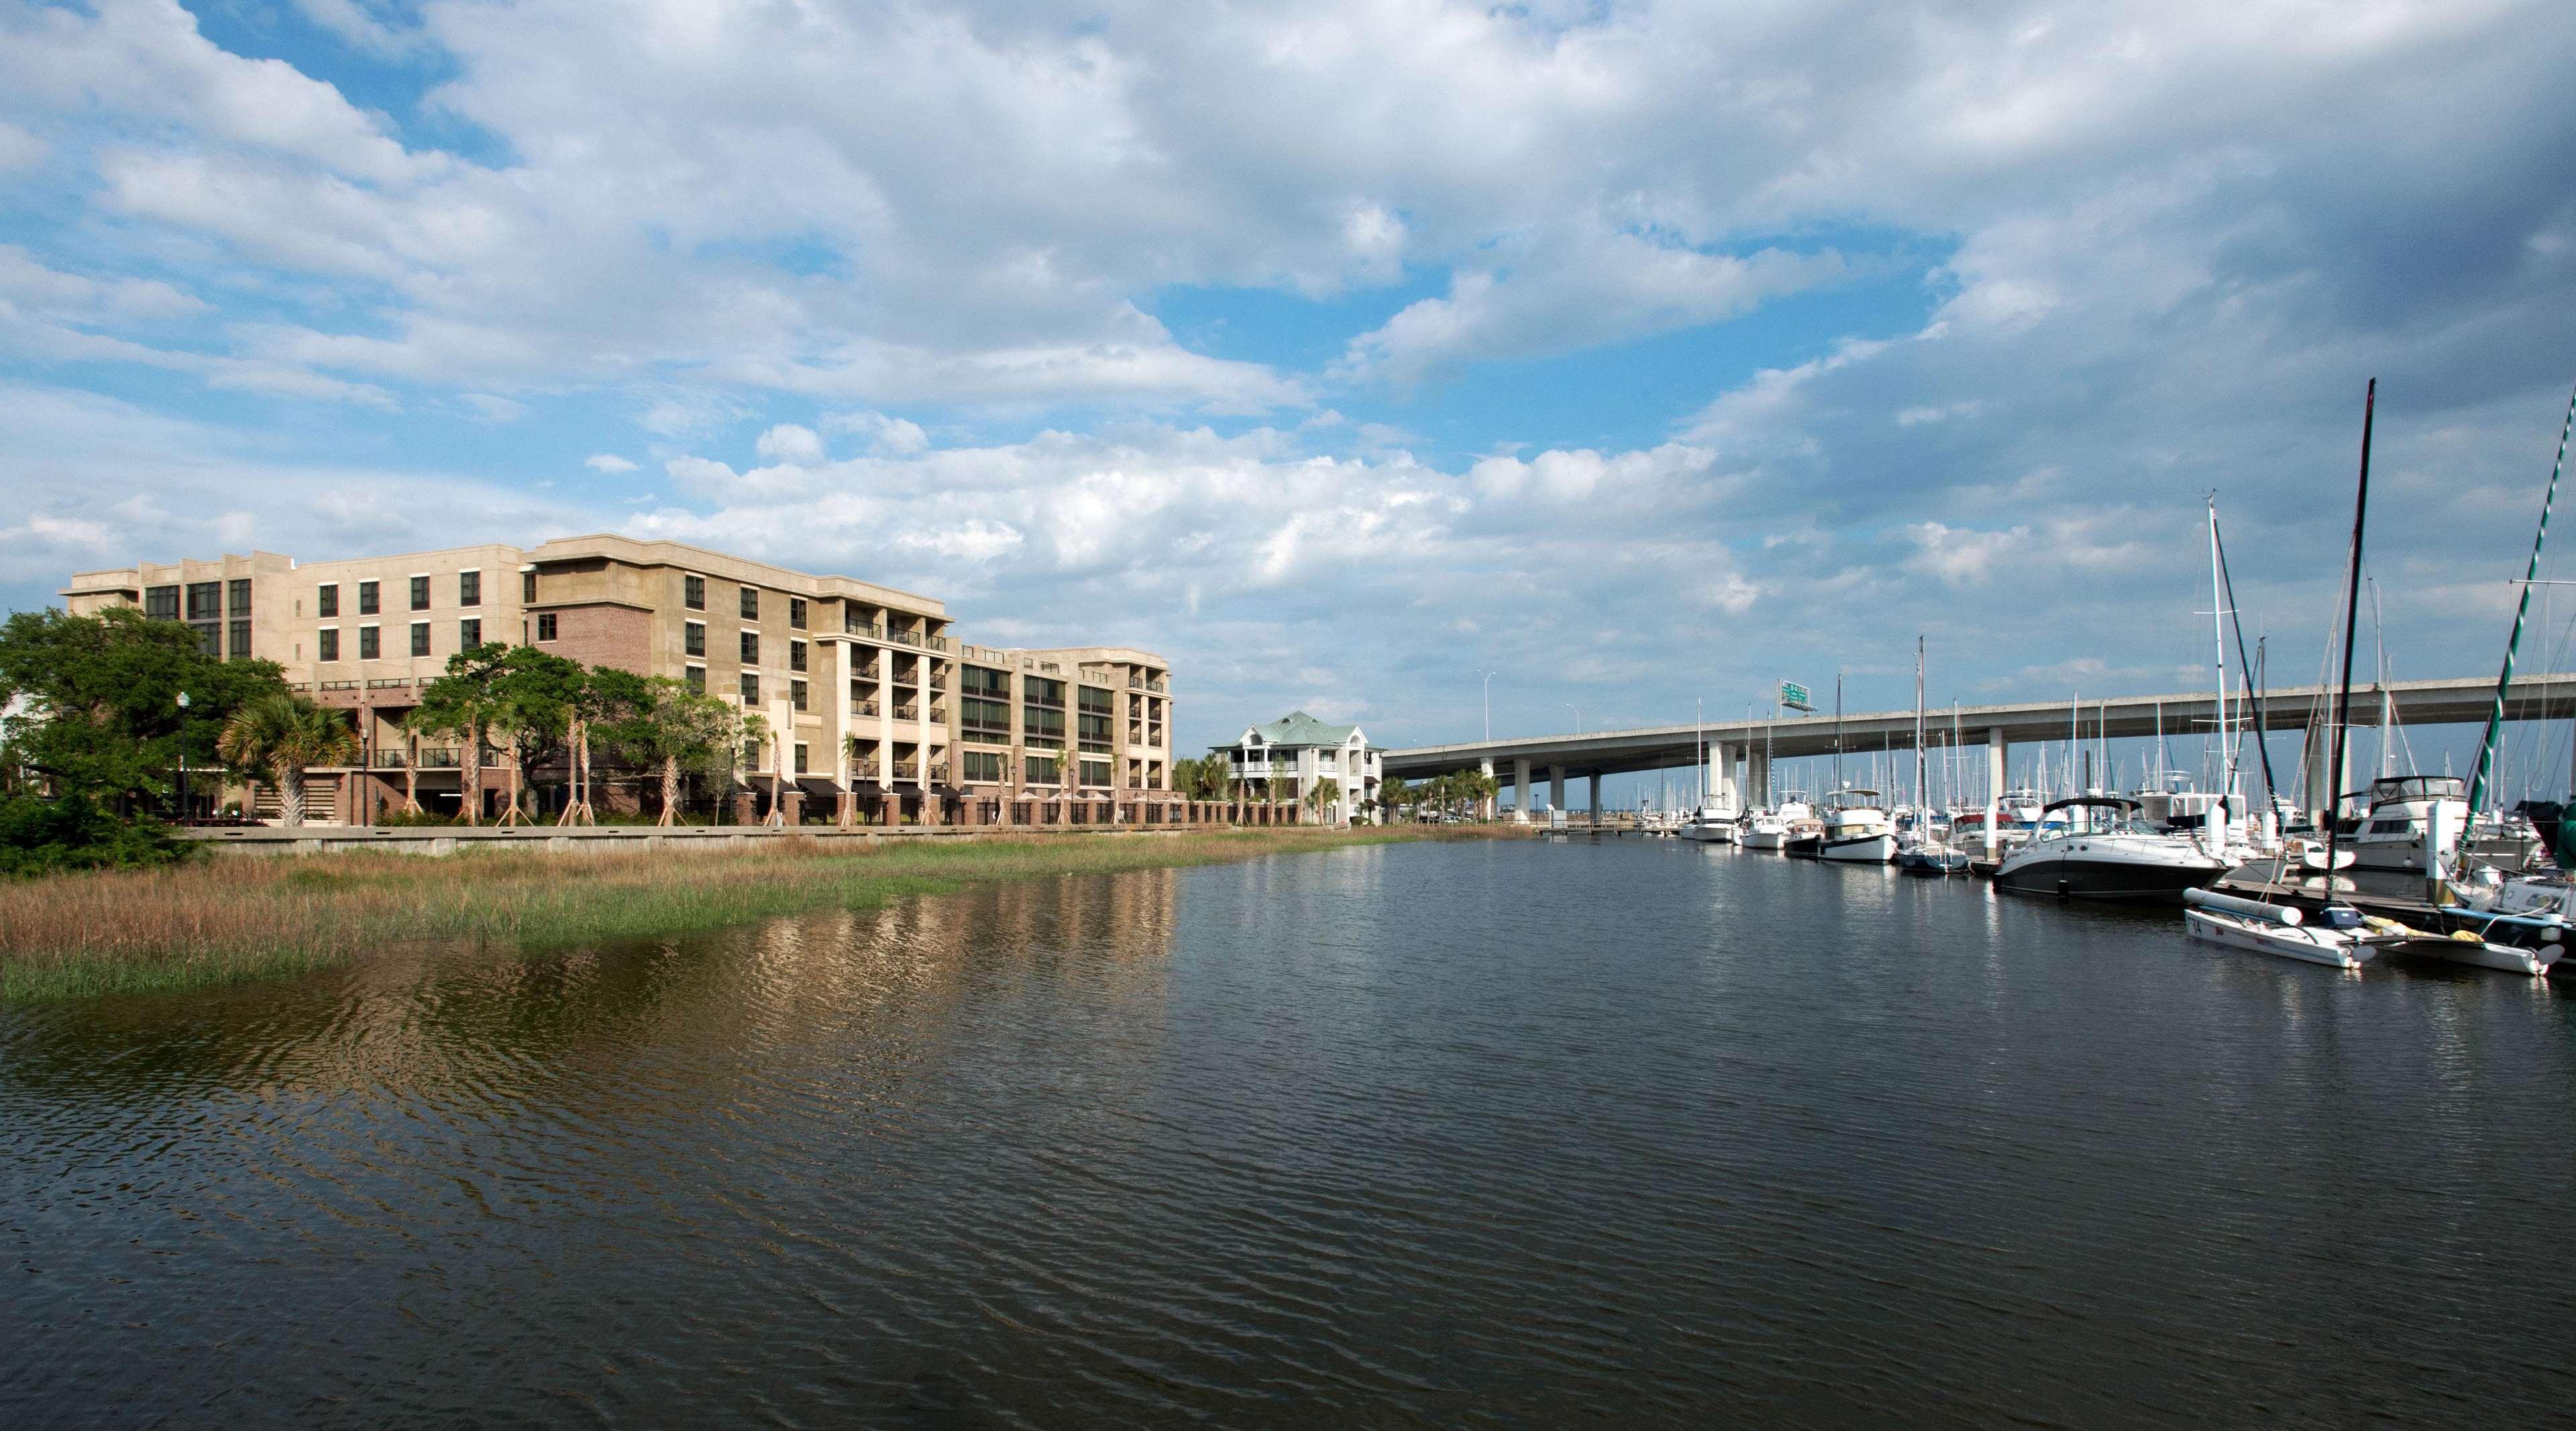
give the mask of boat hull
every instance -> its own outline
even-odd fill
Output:
[[[1883,865],[1893,861],[1896,851],[1895,835],[1882,833],[1851,837],[1826,837],[1819,841],[1818,857],[1827,861]]]
[[[1748,849],[1777,850],[1785,849],[1791,838],[1786,831],[1755,829],[1748,830],[1739,842]]]
[[[2180,902],[2185,891],[2210,886],[2226,872],[2226,867],[2215,861],[2177,861],[2104,858],[2084,852],[2041,852],[2018,854],[1998,869],[1993,879],[1999,889],[2017,893],[2114,902],[2147,904]]]
[[[2229,948],[2357,971],[2370,958],[2373,949],[2337,931],[2273,924],[2195,908],[2185,910],[2186,928],[2192,938]]]
[[[1730,844],[1736,843],[1736,833],[1733,825],[1712,825],[1686,824],[1678,832],[1683,839],[1699,843]]]

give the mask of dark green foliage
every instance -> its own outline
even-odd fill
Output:
[[[0,876],[21,876],[106,868],[137,868],[174,862],[190,852],[159,821],[121,819],[80,794],[51,800],[20,794],[0,797]]]
[[[14,615],[0,629],[0,710],[23,699],[23,714],[10,719],[0,781],[40,783],[49,793],[84,796],[100,806],[138,812],[166,808],[183,753],[192,767],[215,768],[219,733],[235,711],[257,697],[284,693],[280,667],[269,661],[222,661],[201,653],[195,632],[176,622],[152,621],[128,609],[85,618],[48,610]],[[192,703],[183,713],[176,700],[184,690]]]

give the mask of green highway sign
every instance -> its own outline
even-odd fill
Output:
[[[1811,703],[1809,690],[1802,685],[1784,680],[1780,684],[1779,702],[1783,707],[1804,712],[1812,712],[1814,708]]]

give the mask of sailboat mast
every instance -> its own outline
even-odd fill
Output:
[[[2576,426],[2576,392],[2572,392],[2567,415],[2562,424],[2562,433],[2508,645],[2468,797],[2469,816],[2471,821],[2482,811],[2514,671],[2516,657],[2540,563],[2555,494],[2563,468],[2571,426]]]
[[[2367,490],[2372,434],[2375,415],[2375,377],[2366,388],[2365,415],[2347,583],[2347,608],[2343,636],[2341,674],[2329,767],[2330,786],[2340,784],[2347,741],[2353,660],[2364,549]],[[2331,791],[2327,816],[2325,879],[2328,898],[2331,903],[2341,791]]]
[[[2277,785],[2269,758],[2261,679],[2256,672],[2262,664],[2260,654],[2262,639],[2258,637],[2255,659],[2249,660],[2241,620],[2233,601],[2232,578],[2224,553],[2223,540],[2212,527],[2231,626],[2234,635],[2239,666],[2244,678],[2245,702],[2263,776],[2267,810],[2277,797]],[[2230,798],[2233,799],[2234,773],[2241,762],[2241,752],[2239,762],[2231,765]]]
[[[1837,792],[1844,786],[1843,767],[1843,675],[1838,671],[1836,689],[1835,742],[1834,776]]]
[[[1926,804],[1925,784],[1924,719],[1925,683],[1924,679],[1925,637],[1918,633],[1917,682],[1917,707],[1914,736],[1916,773],[1914,801],[1919,814]]]
[[[2213,491],[2206,501],[2213,598],[2213,639],[2216,706],[2216,728],[2219,742],[2220,767],[2225,773],[2225,783],[2219,792],[2223,799],[2232,799],[2235,767],[2229,740],[2230,727],[2227,694],[2225,635],[2226,603],[2220,563],[2218,528]]]

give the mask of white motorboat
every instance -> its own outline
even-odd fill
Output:
[[[2194,838],[2152,830],[2138,818],[2135,799],[2094,794],[2051,802],[2042,810],[2041,833],[2002,860],[1993,877],[1998,888],[2019,893],[2126,902],[2175,902],[2188,890],[2211,885],[2232,867],[2228,860],[2211,854]]]
[[[2428,823],[2439,820],[2442,833],[2437,847],[2448,848],[2455,833],[2465,827],[2468,814],[2465,782],[2458,777],[2415,775],[2382,778],[2373,782],[2368,793],[2366,815],[2348,818],[2337,828],[2337,844],[2352,848],[2356,868],[2423,874]]]
[[[1879,805],[1879,791],[1859,788],[1841,790],[1831,799],[1815,842],[1814,857],[1829,861],[1884,865],[1893,861],[1896,853],[1896,835],[1887,812]]]
[[[1678,832],[1683,839],[1706,843],[1736,843],[1741,817],[1731,808],[1718,805],[1703,805],[1679,825]]]
[[[1747,849],[1784,850],[1793,840],[1820,831],[1813,809],[1802,792],[1789,792],[1772,808],[1755,813],[1745,825],[1740,841]]]

